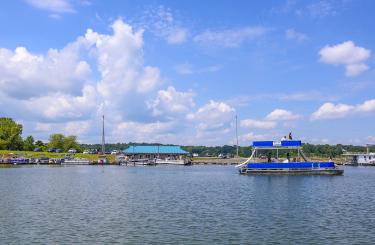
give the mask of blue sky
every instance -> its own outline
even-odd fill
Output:
[[[182,144],[222,145],[235,143],[235,114],[238,118],[240,145],[248,145],[252,140],[278,139],[292,130],[295,137],[311,143],[334,143],[355,144],[375,143],[375,75],[374,64],[375,37],[373,30],[375,2],[371,1],[330,0],[322,1],[107,1],[83,0],[79,1],[57,0],[4,1],[0,13],[0,116],[11,117],[24,125],[24,136],[31,134],[38,139],[47,140],[51,133],[75,134],[81,142],[94,143],[100,141],[100,114],[106,114],[107,142],[156,142]]]

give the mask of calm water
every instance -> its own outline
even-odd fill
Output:
[[[82,243],[87,244],[129,243],[134,244],[154,243],[193,244],[265,244],[369,244],[375,242],[375,168],[356,167],[346,167],[344,176],[240,176],[232,166],[190,166],[126,167],[116,166],[36,167],[0,168],[0,244],[25,244],[29,243],[54,244]]]

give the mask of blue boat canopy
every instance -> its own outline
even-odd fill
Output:
[[[254,147],[259,148],[266,147],[264,148],[281,147],[298,147],[302,146],[302,142],[299,140],[284,140],[280,141],[254,141],[252,145]]]
[[[138,145],[136,146],[130,146],[122,152],[129,155],[130,154],[169,154],[174,155],[172,154],[181,155],[185,155],[190,153],[184,150],[179,146],[175,146],[155,145]]]

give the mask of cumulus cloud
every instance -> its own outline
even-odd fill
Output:
[[[267,121],[268,120],[275,121],[290,121],[299,119],[302,116],[294,114],[290,111],[289,111],[282,109],[276,109],[274,110],[266,116]]]
[[[275,121],[260,120],[248,119],[244,119],[246,120],[241,120],[240,125],[241,127],[248,128],[266,129],[268,129],[275,128],[277,124]]]
[[[368,112],[375,111],[375,99],[371,99],[373,100],[368,100],[363,103],[359,105],[357,105],[357,111],[362,112]]]
[[[160,72],[157,67],[145,66],[143,60],[143,30],[134,31],[131,26],[118,19],[111,26],[114,34],[99,34],[89,28],[84,36],[80,36],[73,42],[68,44],[60,50],[51,49],[45,54],[32,54],[24,47],[17,47],[14,51],[2,48],[0,50],[0,81],[1,89],[0,105],[10,108],[4,111],[9,115],[13,115],[11,111],[17,111],[19,117],[36,120],[40,123],[52,122],[56,123],[65,122],[71,128],[68,124],[71,121],[86,121],[91,119],[94,123],[100,110],[109,114],[112,120],[120,122],[125,116],[129,120],[146,120],[150,113],[145,101],[162,82]],[[135,103],[134,110],[127,114],[127,110],[123,109],[124,105],[129,105]]]
[[[241,120],[240,125],[240,126],[244,128],[263,129],[270,129],[275,128],[280,121],[284,121],[284,125],[285,127],[289,127],[294,124],[290,123],[301,118],[301,116],[293,113],[290,111],[282,109],[276,109],[271,112],[263,119],[259,120],[251,119],[247,119]]]
[[[59,13],[71,13],[75,12],[74,8],[73,7],[69,1],[65,0],[26,0],[27,3],[36,8],[52,12]]]
[[[375,111],[375,99],[371,99],[373,100],[368,100],[364,102],[361,104],[356,105],[340,104],[326,103],[321,106],[318,110],[313,113],[312,112],[311,119],[313,120],[330,119],[337,119],[346,117],[355,113],[363,113]]]
[[[371,51],[367,49],[362,47],[356,46],[354,42],[350,41],[347,41],[340,44],[330,46],[328,45],[322,48],[319,52],[320,57],[320,61],[327,64],[338,65],[344,65],[346,69],[346,76],[355,76],[360,74],[368,69],[368,67],[365,63],[370,56],[371,55]]]
[[[233,120],[235,113],[235,109],[223,102],[211,100],[208,103],[198,109],[195,113],[191,113],[187,115],[187,119],[199,122],[197,128],[201,130],[216,130],[223,129],[229,126]]]
[[[159,90],[156,99],[149,103],[149,108],[151,108],[153,115],[158,116],[163,115],[174,115],[177,113],[185,113],[189,112],[193,108],[195,104],[193,98],[195,94],[192,92],[180,92],[176,90],[173,86],[169,86],[166,90]]]
[[[349,105],[343,104],[338,104],[336,105],[332,103],[324,103],[318,110],[312,114],[311,118],[314,120],[321,119],[331,119],[342,118],[346,116],[353,111],[354,107]]]
[[[251,141],[264,140],[268,140],[274,137],[274,136],[263,134],[256,134],[253,132],[252,132],[242,135],[239,136],[239,142],[245,144],[243,143],[247,143]]]
[[[83,85],[89,78],[91,71],[90,65],[79,57],[77,45],[70,44],[61,50],[51,49],[44,55],[38,55],[30,53],[25,47],[17,47],[14,51],[2,48],[0,48],[0,84],[2,91],[14,97],[23,98],[28,98],[38,96],[48,91],[55,92],[65,92],[72,91],[79,92]]]
[[[55,93],[48,95],[39,97],[35,97],[25,101],[23,103],[25,107],[28,111],[32,111],[41,118],[44,119],[56,121],[67,120],[72,120],[77,119],[86,118],[91,115],[92,111],[96,109],[97,101],[95,87],[89,86],[84,87],[82,92],[82,96],[74,96],[67,94]]]
[[[14,50],[0,48],[0,103],[3,115],[12,117],[24,123],[26,134],[32,133],[39,139],[47,140],[50,133],[61,133],[78,135],[81,141],[94,143],[100,140],[100,117],[104,112],[106,116],[107,138],[108,142],[142,141],[149,142],[196,144],[197,142],[211,144],[226,143],[234,136],[233,132],[234,108],[221,101],[210,101],[195,110],[194,91],[179,91],[173,86],[162,88],[165,82],[158,68],[144,64],[143,39],[143,30],[136,30],[119,18],[111,24],[112,32],[108,34],[99,33],[91,29],[61,49],[52,49],[40,54],[31,53],[26,47],[19,47]]]
[[[194,37],[194,41],[198,43],[205,44],[210,44],[221,45],[225,47],[238,47],[244,42],[248,40],[256,39],[264,36],[269,30],[262,26],[255,26],[253,27],[247,27],[236,29],[218,30],[216,31],[212,30],[208,30],[203,32],[199,34]]]

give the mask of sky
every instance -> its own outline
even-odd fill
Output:
[[[295,139],[314,144],[349,144],[362,145],[375,142],[375,49],[374,16],[375,2],[370,0],[272,1],[158,1],[34,0],[2,1],[0,11],[0,117],[10,117],[23,125],[23,136],[32,135],[37,139],[47,141],[50,134],[77,135],[80,143],[99,143],[101,139],[101,115],[105,114],[106,142],[155,142],[186,145],[236,145],[236,114],[237,118],[239,145],[248,146],[255,140],[278,140],[291,131]]]

